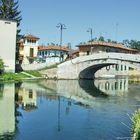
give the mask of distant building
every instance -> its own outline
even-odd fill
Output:
[[[20,58],[19,57],[20,64],[27,64],[36,63],[37,54],[38,50],[38,43],[39,37],[29,34],[30,35],[25,35],[20,41],[18,44],[19,48],[19,52]]]
[[[134,54],[138,53],[138,50],[130,48],[129,48],[126,46],[116,43],[111,43],[99,41],[94,41],[96,42],[89,42],[91,43],[77,45],[77,46],[79,49],[79,56],[90,55],[94,55],[94,53],[98,53],[107,52],[107,53],[109,52],[116,53],[117,56],[117,53],[129,53]],[[106,77],[123,76],[128,75],[129,68],[128,66],[120,65],[111,65],[113,66],[108,66],[103,68],[99,70],[95,73],[95,77]]]
[[[77,45],[77,46],[79,49],[79,54],[80,56],[84,55],[88,55],[93,53],[108,52],[123,53],[131,53],[133,54],[138,53],[138,50],[130,48],[128,48],[128,47],[121,44],[115,43],[111,43],[100,41],[97,41],[93,42],[89,42],[91,43]]]
[[[15,62],[16,46],[16,38],[17,24],[16,22],[8,20],[4,20],[0,19],[0,58],[3,59],[5,67],[5,71],[10,72],[15,72]]]
[[[70,58],[73,58],[71,59],[78,57],[79,57],[79,49],[72,49],[74,50],[70,50]]]
[[[38,49],[38,57],[39,61],[45,61],[43,62],[53,63],[53,62],[55,63],[60,62],[64,60],[68,57],[69,49],[67,47],[55,45],[50,45],[46,46],[39,46]]]

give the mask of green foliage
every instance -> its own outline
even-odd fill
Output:
[[[21,25],[20,24],[20,22],[22,19],[20,15],[20,13],[22,12],[18,11],[18,1],[14,2],[14,0],[0,0],[0,18],[5,19],[15,20],[17,22],[17,26]]]
[[[100,36],[98,40],[101,41],[105,41],[104,37],[102,36]]]
[[[29,77],[21,73],[5,73],[1,75],[0,78],[2,81],[16,80],[19,80],[23,78],[27,78]]]
[[[137,140],[139,140],[140,138],[140,109],[134,114],[133,121],[132,130],[134,139]]]
[[[15,20],[17,22],[17,26],[18,28],[22,19],[21,14],[20,16],[21,12],[22,11],[18,11],[19,6],[18,5],[18,1],[12,0],[0,0],[0,18],[2,19]],[[16,37],[17,42],[21,39],[19,34],[21,30],[19,29],[17,29],[17,39]],[[19,56],[19,50],[17,45],[16,50],[16,60],[18,60]]]
[[[4,69],[4,63],[2,59],[0,59],[0,69]]]
[[[3,73],[4,69],[4,63],[2,59],[0,59],[0,75]]]

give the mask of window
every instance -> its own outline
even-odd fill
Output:
[[[109,82],[106,82],[105,85],[105,89],[108,90],[109,90],[109,85],[110,87]]]
[[[107,66],[106,69],[108,72],[110,70],[110,66]]]
[[[121,71],[123,71],[123,65],[121,65]]]
[[[118,88],[118,82],[115,82],[115,90],[119,89]]]
[[[116,68],[117,72],[119,69],[119,65],[117,63]]]
[[[33,93],[32,89],[29,89],[29,98],[33,98]]]
[[[32,48],[30,48],[30,57],[34,57],[34,49]]]
[[[124,70],[127,70],[127,67],[125,66]]]
[[[87,55],[89,55],[90,51],[87,51]]]

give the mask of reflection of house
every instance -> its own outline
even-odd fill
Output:
[[[108,52],[112,52],[117,54],[118,53],[132,53],[134,54],[139,52],[135,49],[129,48],[126,46],[119,44],[115,43],[111,43],[99,41],[94,41],[96,42],[91,42],[87,44],[81,44],[77,46],[79,49],[79,55],[81,56],[86,55],[90,55],[90,54],[94,55],[94,53]],[[105,77],[119,75],[117,76],[122,75],[128,75],[128,73],[129,67],[121,65],[111,65],[113,66],[108,66],[103,68],[99,70],[95,73],[95,77]]]
[[[22,108],[26,111],[30,111],[37,108],[37,95],[36,90],[21,88],[19,90],[18,96],[18,100],[21,105],[22,103]]]
[[[124,92],[128,92],[128,79],[104,79],[100,80],[96,80],[94,81],[94,85],[100,90],[106,94],[111,95],[120,95],[126,93]]]
[[[69,49],[66,47],[55,45],[49,45],[47,46],[39,46],[38,49],[38,57],[40,60],[38,61],[43,61],[53,63],[51,62],[56,62],[54,63],[62,61],[66,59],[68,55]]]
[[[4,20],[0,19],[0,58],[3,59],[5,66],[5,71],[14,72],[15,72],[15,57],[16,51],[15,53],[16,47],[16,34],[17,26],[16,22],[8,20]]]
[[[35,36],[28,34],[30,35],[25,35],[21,41],[19,42],[19,46],[20,62],[22,64],[29,64],[34,63],[37,56],[38,46],[38,42],[39,38]]]

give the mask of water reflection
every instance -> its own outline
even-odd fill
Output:
[[[108,79],[96,80],[94,81],[94,85],[101,91],[108,95],[122,95],[128,92],[128,78],[124,78],[126,79]]]
[[[136,105],[140,103],[139,87],[137,86],[128,90],[128,79],[103,79],[94,81],[86,80],[82,80],[78,81],[74,80],[55,80],[57,81],[49,80],[45,80],[32,82],[28,82],[5,84],[0,84],[0,139],[14,139],[12,140],[24,139],[28,140],[32,139],[36,140],[41,139],[43,140],[48,139],[53,139],[57,140],[62,139],[72,139],[76,140],[87,139],[92,140],[94,135],[95,139],[113,139],[119,136],[130,136],[130,130],[121,124],[121,122],[126,123],[131,122],[127,116],[126,118],[126,113],[132,113],[136,107],[132,105]],[[100,131],[103,134],[99,134]]]
[[[13,137],[15,132],[15,87],[13,83],[9,84],[0,84],[0,139],[9,139]]]
[[[33,109],[37,109],[37,94],[36,90],[30,88],[28,89],[21,87],[18,92],[18,99],[17,103],[22,106],[22,109],[26,111],[30,111],[28,112],[35,110]]]

